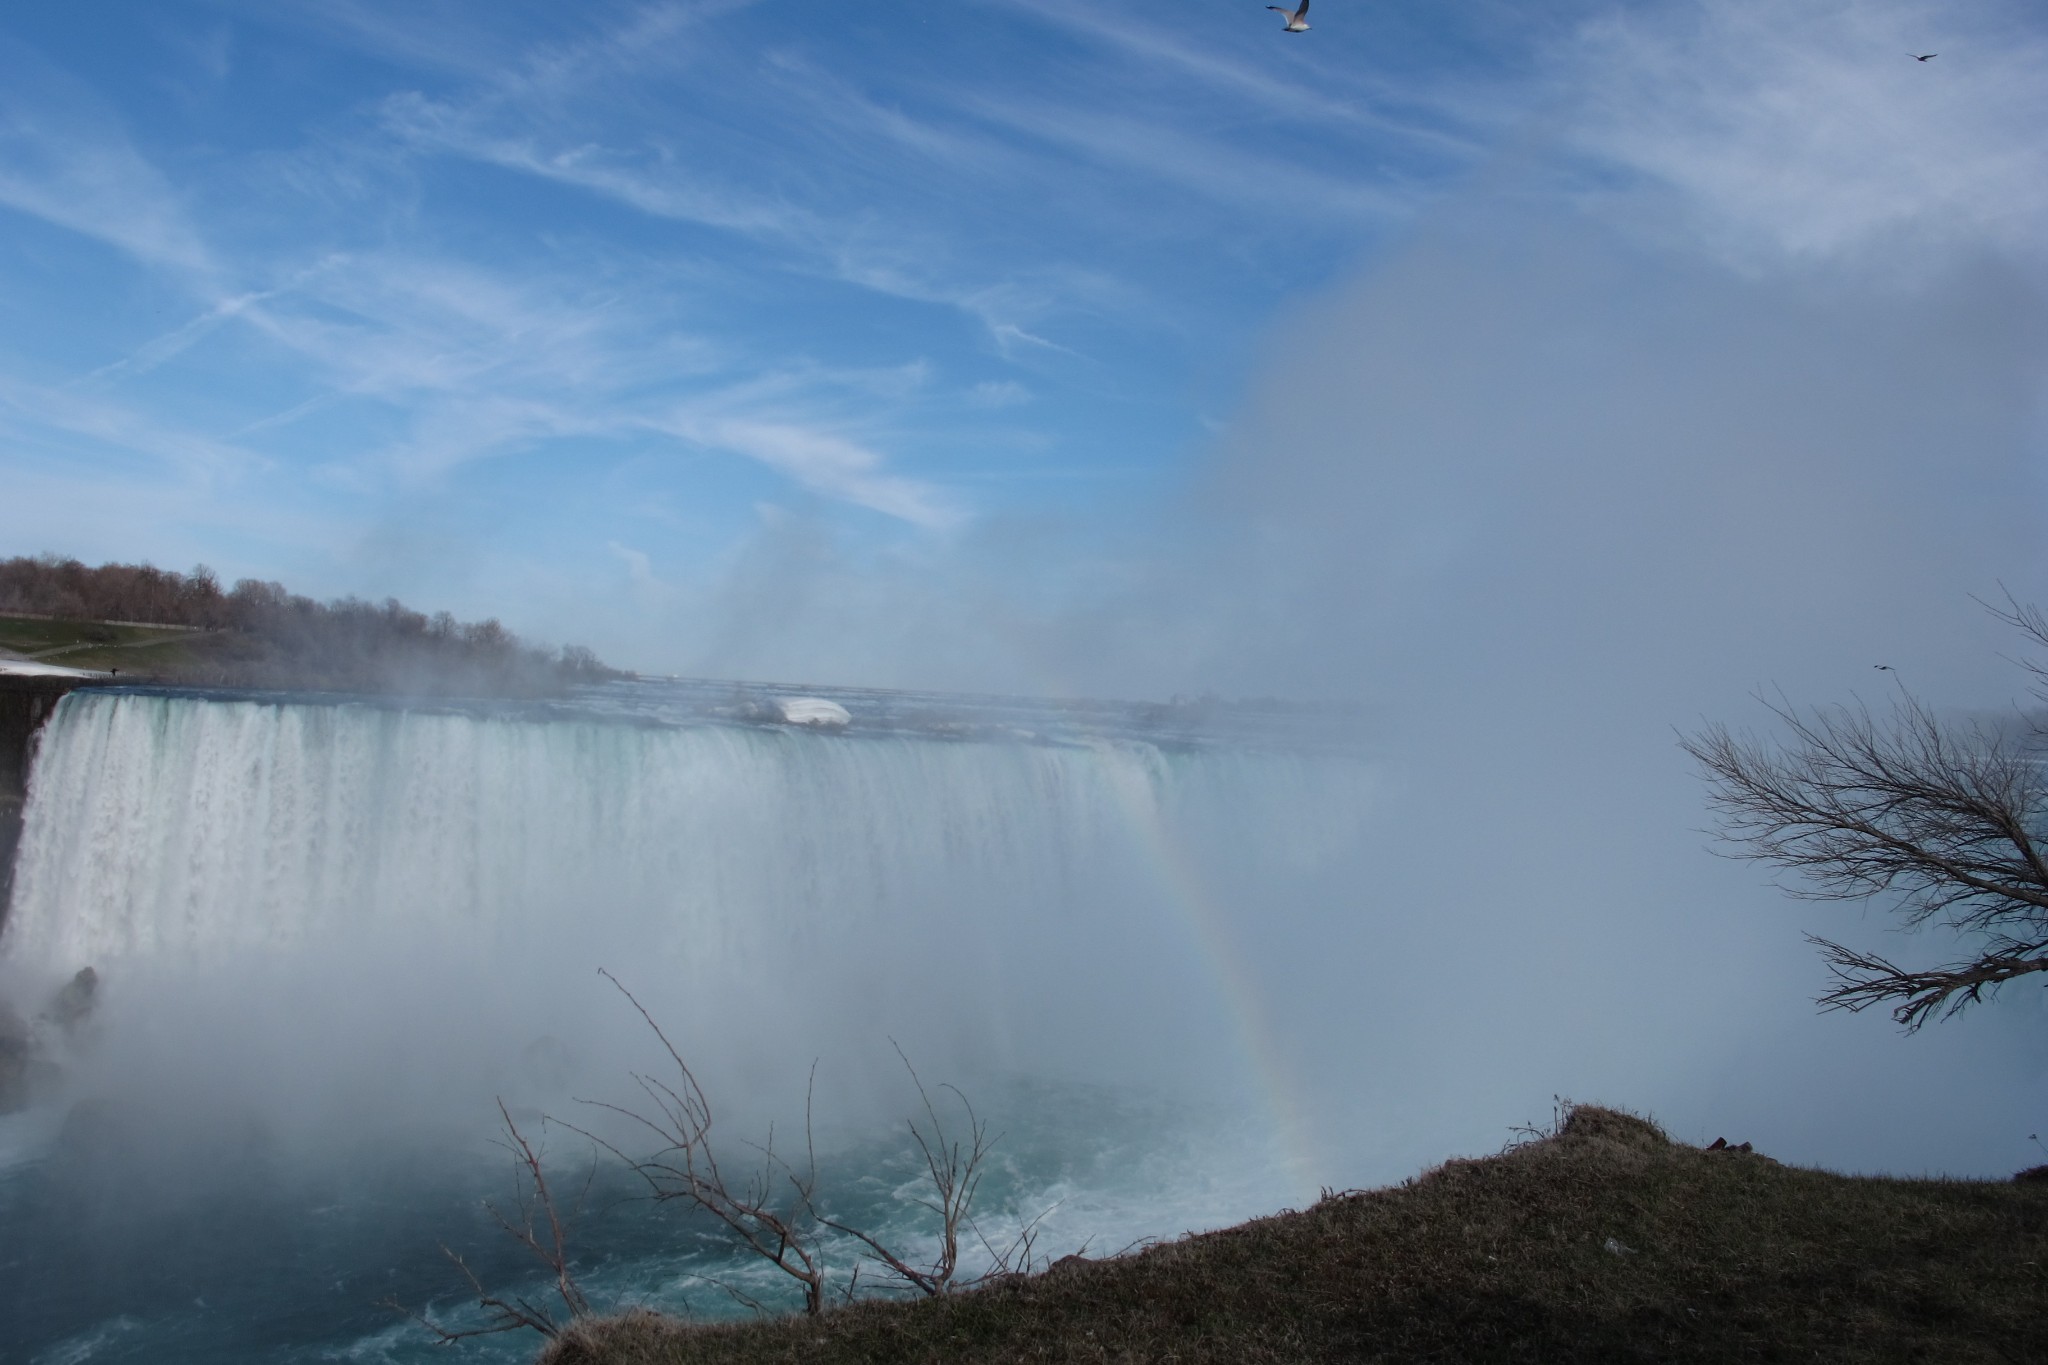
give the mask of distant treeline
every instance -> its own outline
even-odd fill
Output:
[[[429,616],[390,598],[376,604],[351,597],[323,603],[288,591],[278,582],[243,578],[226,591],[204,564],[184,574],[144,564],[88,566],[79,561],[47,555],[0,560],[0,610],[69,619],[190,627],[215,634],[136,652],[136,671],[219,685],[442,694],[541,695],[619,675],[581,645],[557,651],[526,645],[494,619],[464,624],[445,611]]]

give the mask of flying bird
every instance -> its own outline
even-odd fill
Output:
[[[1879,671],[1895,671],[1891,665],[1878,664],[1872,666]]]
[[[1923,62],[1930,60],[1939,55],[1936,52],[1923,55],[1915,54],[1908,54],[1919,62]]]
[[[1307,31],[1310,27],[1306,20],[1310,0],[1302,0],[1298,8],[1291,12],[1278,5],[1267,5],[1266,8],[1282,14],[1286,20],[1284,32],[1295,33]]]

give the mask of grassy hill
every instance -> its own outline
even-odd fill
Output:
[[[220,633],[183,627],[118,624],[93,621],[0,617],[0,657],[17,656],[66,667],[94,670],[115,670],[143,675],[177,677],[207,665],[211,656],[221,652],[224,642]]]
[[[692,1325],[647,1314],[586,1321],[547,1348],[542,1365],[651,1365],[655,1362],[1268,1362],[1963,1361],[2048,1363],[2048,1181],[1972,1182],[1859,1178],[1781,1166],[1764,1156],[1678,1145],[1651,1123],[1612,1110],[1579,1106],[1552,1135],[1488,1159],[1451,1162],[1397,1188],[1330,1195],[1312,1208],[934,1301],[861,1304],[822,1316],[730,1326]]]

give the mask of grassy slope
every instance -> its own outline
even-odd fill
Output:
[[[1605,1109],[1579,1107],[1555,1136],[1485,1160],[1455,1161],[1395,1189],[1331,1196],[1309,1209],[941,1300],[844,1308],[821,1319],[695,1327],[646,1314],[584,1323],[542,1355],[543,1365],[640,1365],[653,1362],[1286,1361],[2048,1361],[2048,1184],[1857,1179],[1672,1143],[1650,1123]]]
[[[237,632],[204,632],[175,627],[125,626],[92,621],[0,618],[0,648],[47,663],[86,670],[117,671],[122,678],[203,684],[232,683],[238,670],[262,655],[261,647]]]
[[[180,629],[143,626],[122,626],[88,621],[0,618],[0,649],[22,656],[41,656],[39,661],[71,668],[96,669],[116,668],[135,673],[174,671],[186,658],[207,653],[218,637]]]
[[[50,656],[47,661],[69,667],[118,671],[120,678],[201,685],[235,685],[237,668],[258,656],[245,636],[230,632],[200,634],[190,633],[165,637],[148,644],[129,647],[98,647]]]

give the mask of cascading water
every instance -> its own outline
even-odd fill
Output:
[[[542,1111],[592,1121],[576,1098],[628,1099],[627,1071],[661,1058],[638,1016],[596,973],[609,968],[691,1056],[735,1141],[801,1118],[814,1061],[821,1148],[882,1223],[902,1216],[884,1132],[916,1101],[891,1042],[929,1079],[958,1082],[1010,1137],[985,1212],[993,1230],[1063,1198],[1044,1235],[1064,1251],[1225,1221],[1297,1198],[1309,1176],[1252,983],[1243,978],[1264,916],[1323,887],[1349,852],[1372,782],[1362,761],[1249,745],[1162,744],[1134,733],[906,723],[813,734],[790,726],[657,722],[637,706],[603,703],[527,715],[105,691],[68,697],[41,740],[10,916],[0,934],[0,995],[32,1003],[86,965],[104,982],[91,1020],[68,1036],[42,1025],[65,1076],[30,1111],[0,1120],[0,1210],[19,1261],[0,1281],[0,1355],[36,1360],[410,1358],[429,1343],[373,1305],[460,1297],[433,1245],[470,1236],[493,1274],[526,1278],[534,1267],[491,1257],[475,1198],[504,1191],[501,1164],[479,1164],[501,1098],[532,1127]],[[675,1302],[703,1249],[645,1217],[595,1234],[587,1274],[626,1301]]]

